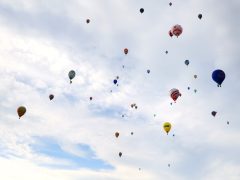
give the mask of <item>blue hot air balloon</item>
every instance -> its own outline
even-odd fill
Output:
[[[117,80],[115,78],[113,81],[114,84],[117,84]]]
[[[185,60],[185,65],[187,65],[188,66],[190,62],[188,61],[190,60]]]
[[[218,69],[214,71],[213,71],[212,75],[212,79],[218,84],[218,87],[221,87],[221,85],[225,78],[225,74],[223,70]]]

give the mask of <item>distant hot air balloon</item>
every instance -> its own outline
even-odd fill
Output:
[[[190,87],[188,87],[188,90],[190,90]]]
[[[119,79],[119,76],[116,76],[116,79]]]
[[[123,156],[122,155],[122,152],[119,152],[119,157]]]
[[[214,116],[215,117],[217,113],[216,111],[212,111],[211,113],[213,117]]]
[[[116,132],[115,135],[116,138],[120,137],[119,136],[119,132]]]
[[[54,97],[54,95],[52,94],[51,95],[50,93],[49,98],[51,101]]]
[[[218,69],[214,71],[213,71],[212,75],[212,79],[218,84],[218,87],[221,87],[221,85],[225,78],[225,74],[223,70]]]
[[[147,73],[150,73],[150,70],[147,70]]]
[[[168,134],[171,129],[171,124],[169,122],[165,122],[163,125],[163,127],[166,133]]]
[[[168,167],[170,167],[170,164],[168,164]]]
[[[229,121],[227,121],[228,126],[229,125]]]
[[[128,52],[128,49],[126,48],[125,47],[124,52],[127,56]]]
[[[171,30],[168,32],[170,37],[174,36],[173,35],[173,33],[171,31]]]
[[[174,88],[170,90],[170,96],[174,101],[174,102],[179,98],[177,97],[181,96],[181,94],[178,89]]]
[[[197,91],[197,89],[194,89],[195,94]]]
[[[23,106],[19,106],[21,107],[18,107],[17,111],[19,118],[20,119],[26,112],[26,108]]]
[[[73,77],[74,78],[76,73],[74,72],[76,71],[72,70],[71,71],[70,70],[68,74],[70,81],[71,84],[72,82]]]
[[[117,80],[115,78],[113,81],[114,84],[117,84]]]
[[[89,99],[92,100],[94,98],[90,97]]]
[[[188,61],[190,60],[185,60],[185,65],[187,65],[188,66],[190,62]]]
[[[131,132],[131,135],[133,135],[133,132]]]
[[[194,75],[195,80],[197,77],[197,75]]]
[[[168,54],[168,51],[165,51],[166,54]]]
[[[90,23],[90,19],[86,19],[86,22],[87,24]]]
[[[202,14],[198,14],[198,18],[201,19],[202,18]]]
[[[172,6],[172,3],[170,1],[169,6]]]
[[[143,13],[144,11],[144,9],[142,8],[140,8],[140,13]]]
[[[179,36],[182,34],[183,30],[181,26],[177,24],[178,25],[174,25],[171,30],[171,33],[176,36],[178,37]]]

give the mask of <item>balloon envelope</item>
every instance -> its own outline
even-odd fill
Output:
[[[144,9],[142,7],[140,10],[140,13],[143,13],[144,11]]]
[[[202,18],[202,14],[199,14],[198,17],[200,20]]]
[[[49,98],[51,101],[54,97],[54,95],[52,94],[51,95],[50,93]]]
[[[19,118],[20,119],[26,112],[26,108],[23,106],[19,106],[21,107],[18,107],[17,111]]]
[[[122,152],[119,152],[119,157],[123,156],[122,155]]]
[[[181,97],[181,94],[178,89],[174,88],[170,90],[170,96],[175,102],[177,100],[180,95]]]
[[[183,31],[183,28],[181,27],[182,26],[177,24],[173,26],[171,30],[171,33],[176,36],[177,36],[177,37],[181,35]]]
[[[163,127],[166,133],[168,134],[168,133],[171,129],[171,124],[169,122],[165,122],[163,125]]]
[[[68,74],[70,81],[71,84],[72,82],[73,77],[74,78],[76,73],[74,72],[76,71],[72,70],[71,71],[70,70]]]
[[[128,49],[126,47],[124,50],[125,55],[126,54],[128,54]]]
[[[219,85],[217,86],[221,86],[221,85],[225,78],[225,74],[223,70],[218,69],[214,71],[213,71],[212,75],[212,79]]]
[[[115,78],[113,81],[114,84],[117,84],[117,80]]]
[[[115,135],[116,138],[120,137],[119,136],[119,132],[116,132]]]
[[[185,65],[189,66],[187,65],[189,65],[189,60],[185,60]]]
[[[214,116],[215,117],[217,113],[216,111],[212,111],[211,113],[213,117]]]

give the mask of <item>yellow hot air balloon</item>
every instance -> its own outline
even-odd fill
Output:
[[[26,108],[23,106],[19,106],[21,107],[18,107],[17,111],[19,118],[20,119],[26,112]]]
[[[167,134],[168,134],[168,133],[171,129],[171,124],[169,122],[165,122],[163,125],[163,127]]]

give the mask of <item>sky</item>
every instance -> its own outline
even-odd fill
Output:
[[[239,16],[240,0],[222,1],[212,0],[206,1],[198,0],[172,1],[172,6],[169,6],[169,1],[145,0],[73,0],[69,1],[57,0],[46,1],[30,0],[0,0],[0,161],[0,179],[9,180],[23,179],[28,180],[134,180],[157,180],[161,179],[176,180],[194,179],[199,180],[240,180],[240,123],[239,119],[240,99],[239,69],[240,25]],[[221,88],[212,80],[212,72],[216,69],[224,70],[226,77]],[[183,26],[183,33],[178,37],[169,37],[168,32],[176,24]],[[173,88],[178,88],[182,95],[174,104],[168,93]],[[19,119],[17,112],[18,106],[26,106],[27,113]],[[168,135],[163,129],[163,122],[171,122],[172,128]],[[70,85],[68,75],[70,70],[74,70],[77,74]],[[54,99],[50,102],[48,94],[54,94]],[[125,47],[130,51],[126,56],[123,51]],[[211,116],[211,111],[218,111],[215,117]],[[118,76],[118,86],[112,82]],[[183,63],[186,59],[191,63],[187,66]],[[137,109],[130,108],[133,103],[137,105]],[[119,138],[115,138],[115,132],[120,132]],[[139,8],[144,8],[144,14],[139,12]],[[86,19],[90,19],[90,23],[86,24]],[[200,12],[203,17],[198,19]],[[94,98],[91,102],[88,97]],[[118,156],[122,151],[122,157]]]

